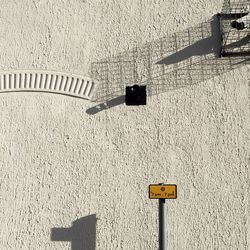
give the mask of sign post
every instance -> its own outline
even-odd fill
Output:
[[[166,250],[165,233],[165,228],[166,228],[165,224],[165,220],[166,206],[165,199],[176,199],[177,197],[177,187],[176,185],[160,183],[161,184],[153,184],[149,185],[149,198],[152,199],[159,199],[159,250]]]
[[[166,249],[165,246],[165,227],[166,229],[165,222],[166,224],[165,219],[165,199],[159,199],[159,248],[160,250],[164,250]]]

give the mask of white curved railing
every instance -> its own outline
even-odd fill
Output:
[[[74,96],[83,98],[87,99],[91,99],[96,82],[89,78],[78,75],[62,73],[61,72],[43,71],[7,71],[3,72],[0,72],[0,93],[5,92],[28,91],[32,91],[49,92],[62,94]]]

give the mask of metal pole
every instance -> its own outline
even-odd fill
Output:
[[[165,239],[165,206],[166,202],[165,204],[165,199],[159,199],[159,250],[166,250]]]

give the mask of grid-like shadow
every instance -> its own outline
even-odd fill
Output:
[[[220,17],[220,25],[222,40],[222,50],[221,52],[223,56],[227,56],[246,55],[250,56],[250,29],[248,25],[244,26],[244,29],[237,30],[236,28],[232,28],[231,24],[233,21],[240,20],[245,17],[250,11],[250,0],[225,0],[223,6],[222,11]]]
[[[174,34],[169,37],[164,37],[155,41],[147,43],[120,54],[93,63],[91,69],[91,77],[98,80],[99,84],[94,98],[96,102],[102,103],[87,110],[87,114],[95,114],[103,110],[123,103],[125,87],[129,85],[147,85],[147,95],[150,96],[163,93],[167,91],[200,83],[237,68],[247,63],[249,58],[243,57],[236,57],[220,58],[219,55],[221,43],[221,37],[219,27],[219,22],[216,15],[208,21]]]
[[[249,11],[249,7],[250,1],[248,0],[224,0],[222,8],[222,12],[225,13],[234,13],[245,12]]]

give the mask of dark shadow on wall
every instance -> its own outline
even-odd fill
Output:
[[[247,35],[247,36],[243,38],[236,42],[231,43],[225,46],[227,48],[235,48],[240,47],[246,45],[250,43],[250,34]]]
[[[119,96],[113,99],[107,101],[103,103],[97,105],[93,107],[88,109],[86,112],[88,114],[92,115],[104,110],[117,106],[124,103],[125,101],[125,95],[121,95],[123,96]]]
[[[219,22],[216,15],[208,21],[174,34],[169,37],[165,37],[148,43],[112,57],[92,63],[91,68],[91,77],[100,81],[94,98],[94,102],[101,103],[87,110],[86,112],[93,115],[101,111],[124,103],[125,87],[129,85],[147,85],[147,96],[157,95],[168,91],[193,85],[206,81],[224,73],[235,69],[249,62],[245,57],[226,57],[220,58],[218,54],[220,50],[220,39]]]
[[[195,42],[192,44],[180,50],[175,53],[170,55],[156,63],[159,64],[170,65],[179,63],[188,59],[195,56],[202,56],[207,55],[213,53],[214,57],[219,57],[220,51],[220,33],[219,24],[217,16],[215,16],[210,22],[211,35]]]
[[[71,227],[67,228],[52,228],[51,231],[51,241],[64,241],[71,242],[71,250],[95,250],[96,240],[96,215],[91,215],[79,219],[73,222]]]

